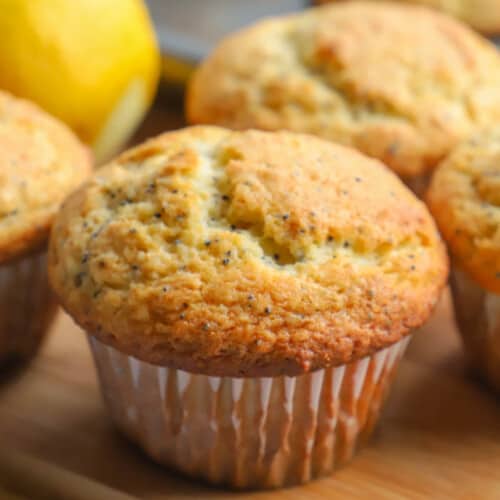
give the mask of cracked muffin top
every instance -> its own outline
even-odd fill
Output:
[[[286,132],[232,131],[214,127],[194,127],[162,135],[126,153],[101,170],[66,202],[54,225],[49,252],[49,271],[52,284],[64,307],[79,324],[102,341],[142,360],[210,375],[235,376],[291,375],[354,360],[393,343],[427,320],[447,276],[447,260],[435,226],[425,206],[385,167],[353,150],[313,137]]]
[[[461,140],[468,136],[474,127],[491,125],[500,119],[500,56],[493,45],[453,18],[420,6],[380,2],[354,2],[334,4],[308,10],[302,13],[263,21],[224,40],[198,69],[191,80],[186,105],[188,118],[191,123],[211,123],[237,129],[256,128],[268,130],[285,129],[313,134],[354,147],[368,155],[380,159],[403,178],[425,175]]]
[[[435,217],[443,236],[449,247],[453,261],[475,281],[488,290],[494,293],[500,294],[500,129],[496,128],[477,134],[457,147],[435,172],[427,197],[429,206]]]
[[[90,174],[91,167],[90,154],[78,141],[68,128],[30,102],[15,98],[0,91],[0,264],[40,249],[46,242],[52,221],[64,198]]]
[[[457,17],[479,31],[485,34],[494,35],[500,33],[500,0],[404,0],[400,0],[406,2],[420,4],[430,7],[436,8]],[[315,3],[320,4],[330,3],[338,0],[315,0]]]

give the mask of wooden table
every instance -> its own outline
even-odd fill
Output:
[[[161,499],[236,498],[305,499],[411,499],[415,498],[500,499],[500,406],[497,398],[467,375],[464,369],[460,343],[453,322],[449,298],[447,293],[430,323],[416,336],[400,369],[396,383],[377,430],[369,446],[358,454],[352,463],[332,477],[313,482],[305,486],[282,491],[253,493],[234,493],[211,488],[185,479],[154,464],[113,429],[100,398],[92,362],[85,337],[69,318],[61,313],[41,353],[29,367],[3,380],[0,386],[0,498],[106,500],[132,498]],[[159,109],[140,132],[141,137],[181,123],[178,115]],[[13,449],[21,454],[11,455]]]

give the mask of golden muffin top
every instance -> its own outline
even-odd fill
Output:
[[[427,196],[430,209],[433,213],[445,240],[449,246],[453,261],[474,280],[492,293],[500,293],[500,129],[493,130],[483,131],[455,148],[448,158],[439,166],[435,173]]]
[[[500,119],[500,56],[493,45],[459,22],[435,11],[418,6],[391,3],[354,1],[328,5],[285,17],[263,21],[224,40],[200,67],[191,81],[187,98],[187,112],[190,123],[212,123],[238,129],[254,127],[267,130],[284,129],[310,133],[355,147],[370,156],[380,159],[403,177],[421,175],[432,169],[458,141],[466,137],[475,126],[493,123]]]
[[[49,273],[54,288],[65,308],[81,326],[104,342],[146,361],[213,375],[242,376],[295,374],[359,358],[393,343],[427,320],[447,276],[447,259],[436,228],[425,206],[384,166],[350,149],[312,137],[284,132],[234,132],[214,127],[195,127],[162,135],[128,152],[101,170],[66,202],[54,226],[49,253]]]
[[[90,154],[78,141],[68,128],[30,102],[18,99],[0,91],[0,264],[30,252],[37,250],[46,242],[52,221],[63,199],[90,174],[91,167]]]
[[[492,35],[500,33],[500,0],[405,0],[400,0],[406,2],[420,4],[439,9],[457,17],[469,24],[474,28],[486,34]],[[315,3],[319,4],[330,3],[337,0],[316,0]]]

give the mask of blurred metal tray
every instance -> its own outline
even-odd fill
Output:
[[[217,41],[227,34],[253,22],[261,18],[300,10],[311,3],[306,0],[146,0],[155,24],[163,56],[163,76],[168,82],[181,84],[185,82],[195,64],[206,56],[211,50]]]
[[[278,15],[303,9],[312,4],[312,0],[146,0],[155,24],[162,52],[163,62],[163,77],[167,82],[181,85],[185,83],[195,65],[208,54],[219,40],[226,35],[261,18]],[[492,40],[500,47],[500,37]]]

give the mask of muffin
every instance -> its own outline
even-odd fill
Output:
[[[464,22],[470,25],[475,29],[487,35],[494,35],[500,33],[500,0],[455,0],[451,2],[448,0],[401,0],[407,2],[420,4],[438,9],[448,13],[460,19]],[[315,0],[315,4],[323,4],[330,3],[337,0]]]
[[[46,247],[52,221],[64,197],[90,174],[90,158],[87,151],[67,128],[33,104],[0,92],[0,320],[0,364],[30,357],[35,352],[55,313],[56,302],[49,289],[46,267]]]
[[[433,222],[424,205],[385,167],[353,150],[309,136],[286,132],[234,131],[213,127],[195,127],[162,135],[126,153],[107,166],[67,201],[55,224],[49,252],[49,272],[52,284],[64,308],[88,333],[106,403],[116,424],[156,460],[193,476],[239,488],[275,487],[304,482],[346,462],[369,434],[410,334],[429,317],[447,276],[447,259]]]
[[[500,172],[500,128],[482,132],[457,147],[435,172],[428,194],[428,202],[450,251],[452,264],[451,282],[457,321],[470,365],[493,388],[500,392]]]
[[[492,124],[500,119],[500,56],[493,45],[453,19],[423,7],[381,2],[354,2],[329,5],[289,16],[263,21],[225,39],[198,69],[190,82],[186,104],[188,120],[192,123],[213,123],[237,129],[254,128],[271,130],[284,129],[309,133],[356,148],[368,155],[382,160],[419,194],[426,188],[430,173],[439,161],[477,126]]]

